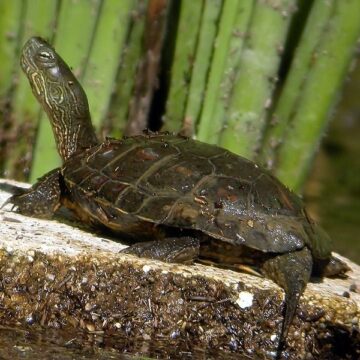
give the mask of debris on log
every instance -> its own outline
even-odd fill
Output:
[[[275,355],[281,327],[284,296],[282,289],[269,280],[238,272],[200,264],[189,265],[169,264],[118,253],[124,246],[115,238],[84,228],[60,217],[50,221],[25,217],[10,210],[12,206],[6,205],[0,212],[0,326],[37,324],[50,329],[80,329],[85,332],[108,335],[116,334],[148,340],[162,339],[182,343],[189,352],[189,346],[213,348],[255,356],[271,358]],[[341,257],[352,268],[347,279],[325,279],[309,283],[301,299],[297,313],[290,329],[283,355],[287,359],[348,359],[360,357],[359,321],[360,317],[360,267]],[[0,207],[10,194],[4,190],[20,184],[0,179]]]

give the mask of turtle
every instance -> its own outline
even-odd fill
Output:
[[[146,132],[140,135],[115,139],[107,138],[102,142],[98,140],[92,125],[86,94],[67,64],[46,41],[38,37],[32,37],[24,44],[20,64],[30,83],[33,93],[46,112],[51,123],[62,165],[41,177],[31,188],[15,194],[8,200],[20,214],[49,219],[62,206],[71,210],[79,220],[94,227],[106,229],[131,243],[124,253],[171,262],[191,263],[198,258],[209,258],[218,263],[241,263],[258,269],[261,274],[277,283],[285,292],[284,317],[279,338],[279,348],[284,344],[301,296],[312,274],[333,276],[345,274],[348,269],[344,263],[332,256],[330,237],[309,216],[300,197],[290,190],[269,172],[257,164],[220,147],[204,143],[184,136],[168,133]]]

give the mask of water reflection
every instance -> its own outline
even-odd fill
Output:
[[[105,337],[100,334],[88,334],[77,331],[45,329],[35,326],[24,330],[24,328],[0,326],[0,359],[50,360],[90,359],[88,360],[122,359],[126,360],[135,359],[202,359],[247,360],[252,359],[256,360],[260,358],[232,354],[220,351],[212,351],[196,347],[196,345],[184,342],[175,346],[170,341],[150,340],[146,341],[142,339],[137,340],[133,339],[122,338],[118,336]]]

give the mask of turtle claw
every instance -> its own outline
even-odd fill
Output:
[[[11,203],[11,200],[12,196],[10,197],[0,206],[0,210],[3,210],[5,206]],[[13,205],[10,210],[11,211],[13,211],[14,207],[14,205]]]
[[[13,195],[6,199],[6,201],[1,205],[0,206],[0,210],[4,209],[6,205],[11,204],[12,204],[10,211],[13,212],[18,210],[16,209],[18,206],[16,199],[20,196],[27,192],[29,189],[24,188],[20,187],[13,187],[15,188],[11,190],[11,192]]]
[[[14,195],[7,199],[1,208],[9,204],[12,204],[10,211],[19,213],[23,215],[30,216],[37,216],[37,212],[33,208],[31,201],[32,200],[31,191],[27,192],[29,193],[25,192],[21,194]]]
[[[1,211],[6,205],[11,204],[12,204],[11,208],[10,209],[11,212],[18,212],[18,207],[15,203],[14,205],[13,197],[15,196],[12,196],[8,198],[0,207]]]

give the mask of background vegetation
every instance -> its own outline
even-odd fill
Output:
[[[48,121],[33,97],[29,86],[18,65],[22,44],[31,36],[37,35],[48,39],[71,67],[82,83],[88,96],[93,122],[99,134],[115,136],[138,133],[146,127],[156,130],[180,131],[204,141],[217,144],[260,162],[296,191],[300,192],[309,171],[310,165],[324,132],[352,60],[356,43],[360,33],[360,2],[356,0],[209,0],[187,1],[155,0],[0,0],[0,175],[31,181],[59,164],[51,129]]]

